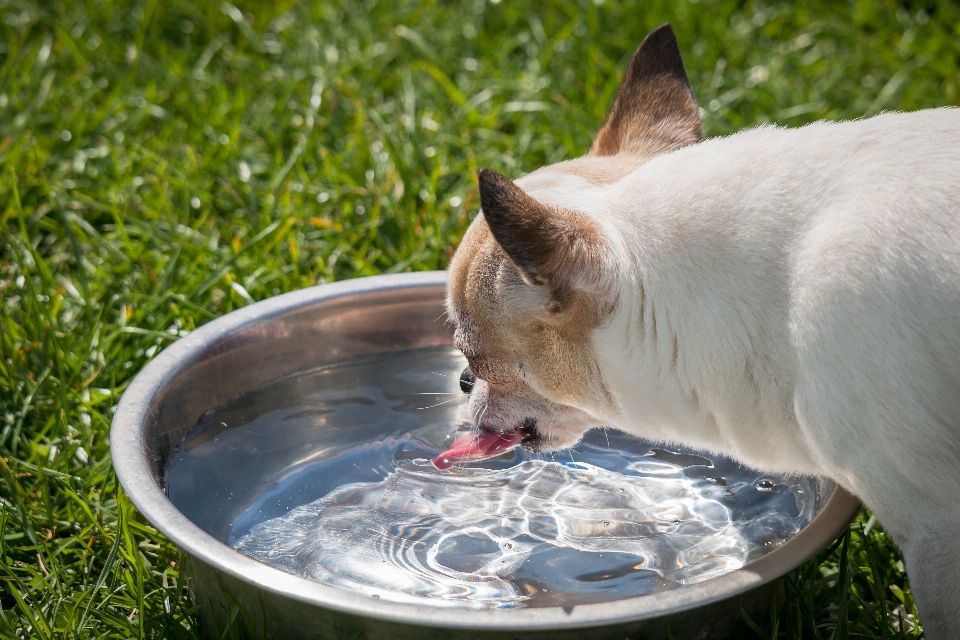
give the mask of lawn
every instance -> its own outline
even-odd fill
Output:
[[[550,1],[527,3],[493,0],[432,3],[349,1],[303,3],[275,0],[230,4],[213,1],[0,0],[0,408],[0,636],[12,638],[199,638],[194,609],[179,574],[175,549],[135,512],[115,480],[109,454],[109,425],[119,397],[141,367],[171,342],[213,318],[268,296],[321,283],[387,272],[443,268],[477,207],[475,170],[488,166],[511,176],[584,152],[599,126],[631,53],[649,29],[669,20],[676,29],[709,137],[765,122],[787,125],[960,103],[960,7],[946,0],[765,2],[744,0]],[[760,638],[922,637],[897,617],[915,614],[898,552],[866,511],[846,536],[787,580],[785,608],[754,624]]]

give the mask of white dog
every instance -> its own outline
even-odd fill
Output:
[[[827,476],[863,499],[902,548],[928,639],[960,638],[960,109],[941,109],[790,129],[767,126],[701,142],[698,111],[672,30],[666,24],[650,34],[634,55],[606,122],[586,156],[539,169],[515,182],[487,169],[479,173],[482,213],[469,228],[450,265],[448,306],[457,345],[470,361],[463,382],[476,382],[469,404],[480,433],[459,442],[437,459],[439,466],[490,456],[516,444],[552,450],[574,445],[590,427],[606,425],[650,439],[726,454],[761,470]]]

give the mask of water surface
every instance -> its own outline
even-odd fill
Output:
[[[657,446],[613,431],[595,430],[574,450],[540,455],[519,449],[498,458],[438,472],[428,461],[469,429],[465,399],[456,381],[465,363],[458,351],[443,347],[414,350],[344,363],[283,378],[233,400],[204,416],[177,450],[166,475],[166,489],[173,503],[200,527],[245,554],[295,575],[384,599],[473,608],[509,608],[584,604],[657,592],[707,580],[759,558],[795,535],[817,512],[823,487],[810,478],[784,478],[760,474],[725,458]]]

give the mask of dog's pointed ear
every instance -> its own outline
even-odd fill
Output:
[[[672,28],[668,22],[649,33],[633,56],[614,100],[606,122],[598,134],[589,152],[592,156],[604,156],[622,153],[657,154],[673,150],[699,141],[701,137],[701,126],[698,107],[682,61],[679,46]]]
[[[531,197],[507,177],[488,169],[481,169],[478,174],[480,197],[483,214],[493,236],[528,284],[546,287],[552,299],[550,310],[556,312],[562,310],[573,291],[586,289],[598,294],[603,283],[607,252],[602,234],[597,224],[590,218],[578,212],[544,204]]]

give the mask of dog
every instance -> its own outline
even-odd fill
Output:
[[[514,181],[486,168],[478,173],[481,210],[450,262],[447,309],[455,328],[454,342],[470,363],[461,378],[477,430],[438,458],[438,466],[489,457],[517,445],[550,451],[573,446],[591,427],[608,426],[649,439],[731,456],[762,471],[828,477],[859,497],[874,512],[902,550],[927,639],[960,638],[960,109],[945,108],[838,123],[819,122],[795,129],[765,126],[721,138],[702,140],[699,111],[670,25],[651,31],[633,56],[605,123],[585,156],[544,167]]]

